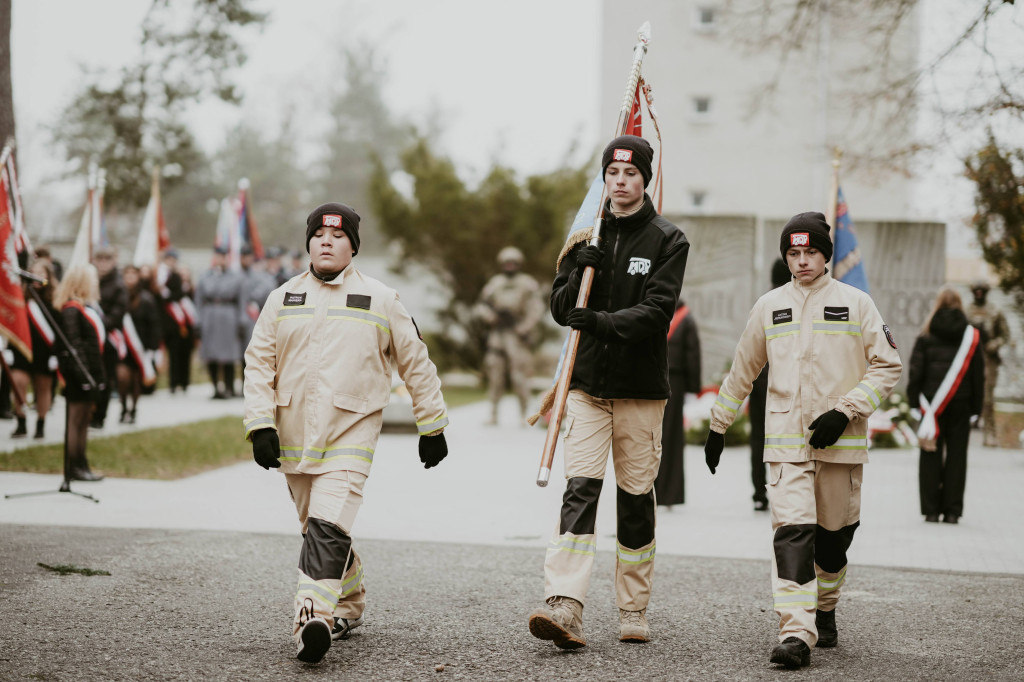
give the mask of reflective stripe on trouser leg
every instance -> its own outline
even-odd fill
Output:
[[[616,599],[618,608],[633,611],[641,610],[647,607],[650,597],[653,574],[655,547],[655,502],[653,489],[641,495],[633,495],[618,487],[617,492],[617,521]]]
[[[360,617],[365,607],[365,586],[363,580],[363,569],[360,557],[353,549],[351,563],[344,575],[341,582],[341,595],[334,612],[334,617],[352,620]]]
[[[545,599],[555,596],[566,596],[584,603],[596,551],[596,538],[595,529],[597,506],[603,480],[584,477],[575,477],[568,480],[559,521],[545,557]]]
[[[797,637],[813,648],[817,640],[815,617],[817,605],[817,584],[814,566],[814,554],[816,523],[814,494],[815,462],[789,463],[770,462],[768,493],[773,530],[772,579],[774,609],[779,617],[779,642],[791,637]]]
[[[815,569],[817,574],[818,608],[825,611],[835,610],[842,586],[846,579],[848,566],[847,553],[859,524],[859,518],[863,464],[818,462],[816,467],[815,488],[817,524],[815,546]]]
[[[300,624],[311,615],[321,617],[332,625],[335,611],[342,608],[350,619],[360,616],[364,603],[362,584],[362,565],[352,548],[350,530],[362,501],[362,490],[366,477],[363,473],[347,471],[335,471],[322,474],[286,474],[288,485],[304,528],[304,540],[299,559],[299,576],[296,597],[293,633],[297,634]]]

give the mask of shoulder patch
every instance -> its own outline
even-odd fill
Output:
[[[895,341],[894,336],[888,325],[883,324],[882,329],[890,346],[895,349],[898,349],[897,345]]]
[[[347,301],[346,305],[351,308],[357,308],[367,310],[369,310],[371,306],[371,296],[367,295],[349,294],[347,297]]]
[[[793,320],[792,308],[772,311],[772,324],[778,324],[792,322]]]
[[[283,306],[299,306],[304,305],[306,298],[306,292],[298,293],[288,293],[286,292],[284,297]]]

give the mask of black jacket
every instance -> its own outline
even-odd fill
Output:
[[[118,271],[113,269],[99,279],[99,286],[100,294],[99,305],[103,314],[103,322],[108,333],[113,330],[123,328],[123,318],[128,308],[128,298],[125,286]]]
[[[951,365],[960,345],[967,323],[966,317],[962,310],[945,308],[936,311],[927,333],[918,337],[913,348],[910,362],[908,394],[910,404],[916,407],[921,393],[930,401],[934,396]],[[981,414],[984,395],[984,354],[980,344],[973,355],[966,374],[949,403],[957,403],[968,409],[971,415]]]
[[[70,347],[74,350],[91,377],[97,384],[96,388],[102,390],[107,380],[96,329],[77,306],[67,303],[60,312],[59,323]],[[65,379],[64,395],[68,401],[75,402],[90,401],[96,397],[88,385],[87,379],[78,364],[71,357],[67,349],[59,343],[58,358],[60,370]]]
[[[570,386],[596,398],[609,399],[667,399],[669,395],[667,359],[667,332],[681,288],[689,247],[686,237],[676,226],[657,214],[649,197],[645,195],[643,206],[636,213],[619,219],[612,215],[607,204],[601,230],[604,258],[590,295],[588,307],[598,312],[598,330],[593,334],[582,332]],[[576,306],[582,275],[576,268],[576,257],[586,242],[574,247],[561,261],[552,289],[550,305],[554,320],[564,327],[569,312]]]

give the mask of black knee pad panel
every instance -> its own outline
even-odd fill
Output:
[[[336,525],[318,518],[310,517],[307,522],[307,532],[304,536],[304,540],[299,559],[299,569],[306,575],[315,580],[332,579],[341,579],[351,563],[351,537]]]
[[[814,567],[816,524],[781,525],[775,532],[773,543],[778,575],[779,578],[801,584],[805,584],[816,578]]]
[[[595,533],[597,507],[600,494],[603,483],[602,479],[582,477],[573,477],[568,480],[566,490],[563,497],[560,520],[560,534],[571,533],[578,535],[591,534]]]
[[[655,538],[655,502],[653,489],[644,494],[636,495],[627,492],[620,487],[617,490],[617,540],[623,546],[630,549],[638,549],[647,545]]]
[[[860,521],[836,531],[827,530],[819,525],[816,529],[815,554],[815,562],[825,571],[831,573],[838,573],[847,563],[847,557],[846,553],[852,542],[853,536]]]

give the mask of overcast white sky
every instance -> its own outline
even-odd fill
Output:
[[[215,104],[202,107],[193,116],[195,132],[206,149],[216,149],[220,136],[240,117],[272,123],[287,102],[300,102],[297,113],[318,108],[317,91],[330,84],[340,45],[355,39],[373,40],[390,70],[384,94],[397,113],[421,122],[430,110],[443,111],[446,134],[440,144],[468,174],[486,167],[495,157],[525,173],[542,172],[559,165],[571,139],[578,139],[589,153],[597,138],[599,3],[588,0],[522,0],[502,4],[469,0],[300,0],[260,0],[255,7],[272,13],[264,30],[249,37],[249,61],[236,79],[247,97],[241,109]],[[81,66],[118,68],[138,54],[139,27],[150,0],[12,0],[12,76],[24,190],[32,193],[53,171],[55,161],[46,159],[47,130],[78,87]]]

